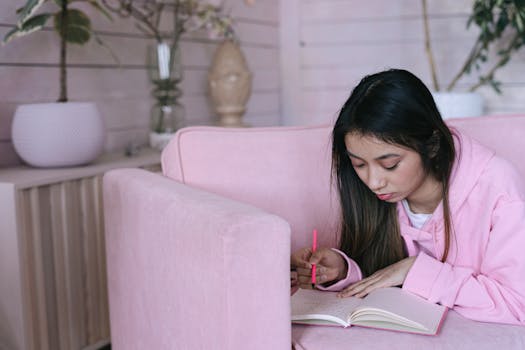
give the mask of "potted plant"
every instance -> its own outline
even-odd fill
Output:
[[[149,70],[149,77],[153,86],[152,94],[155,100],[151,113],[150,126],[150,147],[161,149],[167,144],[177,130],[183,126],[185,114],[184,106],[180,103],[182,92],[179,86],[183,79],[183,72],[181,58],[180,39],[184,33],[202,30],[207,31],[211,38],[229,37],[233,35],[232,21],[230,16],[223,13],[223,6],[216,1],[178,0],[101,0],[106,8],[124,18],[133,18],[138,28],[155,42],[148,49],[147,57]],[[162,28],[163,17],[170,18],[171,28]]]
[[[98,157],[103,150],[105,136],[103,123],[95,104],[86,102],[68,102],[67,85],[67,50],[68,44],[75,44],[82,45],[89,41],[93,34],[89,17],[79,9],[71,8],[72,3],[81,2],[87,3],[110,19],[112,18],[96,0],[27,0],[26,4],[21,8],[17,10],[18,20],[15,27],[5,35],[3,42],[7,43],[15,38],[24,36],[42,29],[48,21],[53,20],[53,27],[60,39],[59,70],[60,91],[57,103],[46,103],[19,105],[15,113],[12,126],[12,139],[15,149],[21,158],[28,164],[39,167],[53,167],[78,165],[88,163]],[[54,3],[57,8],[55,12],[49,12],[37,13],[46,2]],[[98,37],[97,42],[102,43]]]
[[[513,54],[519,50],[525,44],[525,2],[521,0],[474,0],[472,10],[467,22],[467,28],[474,24],[479,28],[479,33],[468,55],[458,71],[443,92],[437,78],[436,68],[430,41],[427,7],[427,0],[422,0],[423,18],[425,34],[425,48],[430,67],[435,99],[444,117],[476,116],[483,114],[483,101],[481,96],[475,92],[479,87],[487,85],[493,88],[497,93],[501,93],[500,83],[496,78],[495,73],[509,62]],[[454,91],[461,78],[476,71],[478,75],[478,81],[468,88],[468,91],[459,93]],[[488,59],[496,53],[496,59]],[[467,110],[462,107],[469,107]]]

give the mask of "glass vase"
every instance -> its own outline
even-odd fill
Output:
[[[160,42],[151,46],[148,52],[148,56],[149,78],[153,85],[152,94],[154,102],[151,112],[150,123],[150,146],[154,148],[160,149],[164,148],[176,131],[183,126],[185,114],[185,110],[183,106],[180,102],[182,92],[179,86],[183,78],[180,47],[177,43],[171,45],[165,42]]]

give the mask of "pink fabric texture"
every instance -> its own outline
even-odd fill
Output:
[[[413,241],[414,245],[409,254],[418,256],[405,282],[403,288],[430,300],[451,307],[464,316],[475,320],[525,325],[525,279],[517,276],[525,276],[525,256],[522,251],[525,246],[525,183],[522,175],[508,162],[479,144],[466,137],[461,137],[458,143],[461,155],[456,166],[453,170],[450,188],[450,203],[454,232],[450,253],[445,263],[440,262],[444,244],[442,206],[438,206],[432,217],[415,235],[404,210],[399,206],[401,229],[406,241]]]
[[[289,222],[292,229],[292,250],[311,245],[311,235],[313,228],[319,231],[319,246],[336,246],[336,241],[333,233],[337,229],[339,210],[337,195],[331,189],[330,179],[331,149],[331,125],[312,127],[288,127],[233,129],[206,127],[193,127],[181,130],[162,153],[162,168],[165,176],[184,183],[246,203],[254,205],[268,212],[277,214]]]
[[[316,285],[317,289],[328,291],[340,291],[347,287],[351,284],[362,279],[362,274],[359,265],[353,260],[348,257],[348,256],[338,249],[333,248],[331,249],[335,251],[341,255],[345,260],[347,264],[348,269],[346,278],[339,281],[327,287],[320,285]]]
[[[256,208],[193,189],[161,176],[137,169],[124,169],[108,172],[104,178],[104,196],[106,219],[106,239],[112,348],[117,350],[172,349],[287,349],[291,342],[291,326],[289,320],[289,271],[290,229],[288,223],[276,216],[265,213]]]
[[[509,349],[518,350],[525,349],[525,327],[512,325],[492,324],[467,320],[455,312],[449,311],[438,335],[434,336],[416,335],[392,331],[379,330],[357,327],[344,328],[332,327],[316,327],[300,325],[294,325],[292,331],[292,337],[296,350],[333,350],[360,349],[371,350],[493,350],[505,350]]]
[[[525,162],[523,159],[523,154],[519,151],[525,149],[525,139],[524,135],[525,127],[525,115],[494,115],[480,118],[460,118],[447,120],[447,124],[462,131],[477,141],[495,151],[497,155],[511,161],[516,167],[522,175],[525,174]]]
[[[112,346],[116,350],[143,349],[289,349],[292,341],[298,349],[388,348],[393,349],[427,348],[446,349],[522,349],[525,344],[525,327],[474,322],[451,310],[440,334],[436,338],[353,327],[349,328],[290,326],[289,258],[291,250],[311,245],[312,228],[319,230],[319,246],[336,246],[339,206],[330,182],[330,125],[315,127],[295,127],[228,129],[209,127],[192,127],[181,130],[164,151],[162,157],[164,176],[135,169],[112,170],[104,177],[104,196],[106,223],[106,238]],[[489,141],[489,146],[524,169],[521,154],[525,141],[514,129],[525,131],[525,116],[501,117],[501,125],[492,117],[451,121],[458,129],[477,132],[476,138]],[[510,137],[492,137],[501,133]],[[509,149],[504,143],[513,144]]]
[[[449,199],[454,233],[448,257],[444,264],[440,261],[444,248],[444,234],[442,204],[438,206],[432,216],[421,229],[413,228],[402,205],[398,204],[400,227],[410,256],[418,256],[406,278],[403,288],[433,302],[448,306],[467,318],[482,321],[525,325],[525,279],[516,276],[525,276],[525,255],[521,254],[525,243],[525,182],[513,165],[469,137],[456,132],[457,162],[452,172]],[[354,267],[338,285],[345,286],[359,279],[358,268]]]

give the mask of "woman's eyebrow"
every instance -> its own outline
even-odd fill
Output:
[[[396,157],[400,157],[401,155],[394,153],[388,153],[375,158],[375,160],[382,160]],[[362,158],[348,151],[347,152],[347,153],[350,157],[358,159],[363,160]]]
[[[379,160],[387,159],[389,158],[400,157],[400,155],[398,154],[393,153],[390,153],[383,155],[374,159]]]
[[[363,160],[362,158],[356,155],[355,155],[347,150],[347,153],[349,157],[356,158],[362,160]]]

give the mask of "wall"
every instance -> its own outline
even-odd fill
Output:
[[[120,65],[115,62],[107,50],[93,41],[82,47],[71,45],[68,54],[69,98],[73,101],[95,101],[104,117],[107,130],[106,151],[122,150],[130,142],[147,143],[149,115],[152,102],[145,64],[146,47],[151,41],[130,22],[115,18],[113,22],[107,21],[103,16],[91,16],[94,29],[103,41],[107,43],[120,60]],[[54,102],[58,96],[58,41],[55,33],[48,27],[44,30],[11,42],[0,49],[0,167],[20,163],[10,140],[11,120],[17,105],[23,103]],[[248,6],[241,0],[226,0],[226,7],[234,17],[242,48],[254,75],[253,92],[247,107],[246,122],[252,125],[275,125],[280,123],[279,60],[279,35],[278,0],[257,1],[253,7]],[[217,42],[209,39],[202,33],[191,33],[182,39],[184,74],[182,103],[186,106],[187,125],[200,124],[215,124],[216,118],[207,96],[206,76]],[[16,23],[15,10],[26,2],[19,0],[3,0],[0,4],[0,34],[2,38]],[[92,14],[93,10],[88,6],[85,11]]]
[[[362,76],[388,68],[405,68],[416,74],[430,86],[431,78],[424,47],[423,23],[421,17],[421,0],[323,0],[288,0],[281,2],[281,52],[283,56],[282,85],[282,111],[284,124],[311,124],[329,122],[336,118],[338,111],[352,89]],[[448,84],[470,50],[476,35],[475,27],[466,32],[465,27],[473,0],[429,0],[430,30],[439,79],[442,85]],[[499,71],[496,76],[502,83],[503,95],[497,95],[491,88],[485,87],[478,90],[486,99],[488,114],[524,112],[525,102],[522,97],[525,93],[525,49],[522,49],[509,64]],[[464,89],[476,79],[472,76],[460,80],[458,90]]]
[[[254,75],[253,95],[249,102],[246,118],[251,125],[312,124],[332,121],[351,89],[363,75],[390,67],[408,68],[430,85],[430,75],[424,48],[420,0],[258,0],[253,7],[246,6],[242,0],[228,0],[227,5],[236,19],[237,30],[241,37],[242,46]],[[95,29],[117,54],[122,64],[118,66],[104,48],[92,43],[85,47],[72,47],[69,56],[69,85],[71,100],[93,100],[97,102],[105,118],[108,131],[106,150],[120,150],[131,141],[146,142],[149,110],[152,102],[144,64],[145,46],[149,41],[131,23],[116,19],[112,24],[99,17],[93,18]],[[58,95],[57,43],[55,35],[49,29],[0,47],[0,166],[19,163],[10,141],[10,122],[17,104],[53,101]],[[442,84],[448,83],[467,53],[476,34],[474,30],[466,31],[464,26],[473,0],[429,0],[431,32],[439,77]],[[188,124],[213,124],[215,120],[207,95],[206,75],[216,44],[201,35],[188,35],[183,40],[185,75],[183,85]],[[524,111],[525,101],[519,97],[525,94],[525,48],[496,76],[503,82],[504,95],[497,95],[487,86],[479,90],[487,100],[487,113],[515,113]],[[5,0],[0,3],[0,36],[4,35],[15,23],[14,11],[24,2],[20,0]],[[463,79],[460,88],[465,88],[474,78]]]

